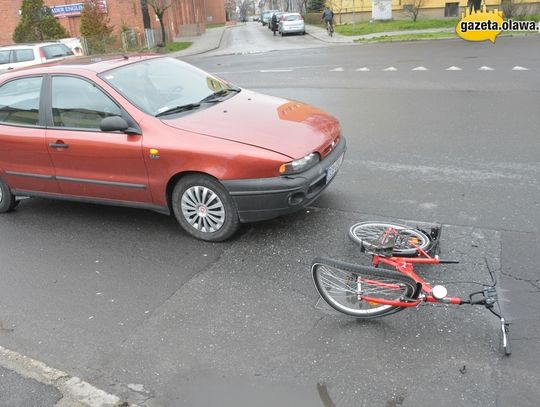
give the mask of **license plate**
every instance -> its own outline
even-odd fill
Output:
[[[345,154],[341,154],[341,155],[332,165],[327,168],[326,173],[326,183],[330,182],[334,176],[335,176],[339,169],[343,161],[344,155]]]

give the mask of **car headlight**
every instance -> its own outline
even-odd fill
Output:
[[[304,171],[312,167],[317,164],[320,160],[319,154],[315,153],[311,153],[301,158],[294,160],[290,162],[282,164],[279,169],[280,175],[287,175],[296,174]]]

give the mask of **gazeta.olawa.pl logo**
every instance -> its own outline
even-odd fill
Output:
[[[533,21],[525,21],[503,20],[503,12],[498,10],[487,11],[485,4],[481,10],[475,11],[466,10],[461,19],[457,24],[455,29],[458,36],[463,39],[469,41],[484,41],[488,40],[494,43],[498,35],[503,31],[517,31],[536,32],[540,33],[540,23]]]

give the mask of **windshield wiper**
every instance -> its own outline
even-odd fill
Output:
[[[203,103],[214,102],[220,101],[221,98],[227,95],[231,92],[235,92],[236,93],[241,91],[241,89],[239,88],[232,88],[222,89],[211,94],[199,101],[199,103]]]
[[[182,112],[196,109],[200,107],[200,103],[191,103],[185,105],[177,106],[170,108],[167,109],[155,115],[155,117],[159,117],[171,114],[180,113]]]

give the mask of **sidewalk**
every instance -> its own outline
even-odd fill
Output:
[[[311,36],[321,41],[328,43],[353,43],[357,40],[364,40],[386,36],[392,36],[408,34],[433,33],[444,32],[454,32],[455,28],[441,28],[418,30],[409,30],[386,32],[382,32],[353,36],[345,36],[334,32],[332,37],[328,36],[326,29],[322,27],[310,25],[306,25],[306,33]]]
[[[387,32],[383,32],[354,36],[345,36],[334,32],[332,37],[328,36],[326,29],[318,26],[306,25],[306,34],[324,43],[341,44],[353,44],[356,40],[373,38],[387,36],[392,36],[406,34],[431,33],[444,32],[453,32],[455,28],[424,29],[426,30],[410,30]],[[234,24],[220,27],[212,28],[207,29],[203,34],[197,36],[185,37],[176,37],[174,41],[181,42],[190,42],[193,44],[190,47],[184,50],[167,54],[174,58],[196,55],[211,51],[219,48],[224,34],[226,30],[235,26]]]
[[[184,50],[167,54],[170,56],[175,58],[201,54],[219,48],[223,36],[226,29],[235,26],[233,25],[225,25],[227,26],[213,28],[209,28],[202,34],[197,36],[183,37],[176,37],[174,42],[191,42],[192,44],[190,47]]]

